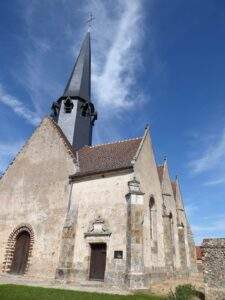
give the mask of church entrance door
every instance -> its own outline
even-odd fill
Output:
[[[104,243],[99,243],[95,244],[91,244],[91,251],[90,270],[90,280],[98,280],[103,281],[104,279],[105,270],[106,262],[106,244]]]
[[[28,256],[29,249],[30,243],[30,235],[28,232],[24,231],[17,236],[14,253],[10,272],[16,274],[24,274],[25,272]]]

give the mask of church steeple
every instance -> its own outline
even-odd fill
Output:
[[[91,145],[92,141],[92,127],[97,117],[94,106],[91,102],[91,53],[90,32],[88,32],[82,44],[80,52],[65,89],[62,97],[52,104],[52,116],[61,128],[70,143],[76,150],[87,145]]]
[[[64,96],[77,97],[78,97],[85,100],[89,102],[90,101],[91,81],[91,55],[90,36],[90,32],[88,32],[84,40],[78,57],[74,67],[64,92]]]

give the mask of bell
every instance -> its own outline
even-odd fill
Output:
[[[70,98],[68,97],[64,102],[64,107],[65,113],[71,113],[72,109],[73,109],[74,105]]]

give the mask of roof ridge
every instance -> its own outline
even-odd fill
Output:
[[[142,137],[135,137],[137,138],[132,138],[123,140],[115,141],[106,143],[98,144],[91,146],[86,146],[82,148],[93,148],[102,146],[107,145],[122,143],[124,142],[137,140],[140,139],[142,139]]]

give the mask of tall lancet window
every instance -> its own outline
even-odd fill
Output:
[[[156,208],[155,201],[153,196],[151,196],[149,202],[149,209],[150,225],[150,239],[152,240],[156,240],[157,238],[157,232],[156,227],[157,229],[156,218]]]
[[[171,212],[169,214],[169,220],[170,232],[170,236],[171,246],[173,254],[175,254],[175,250],[174,239],[174,227],[173,216]]]

